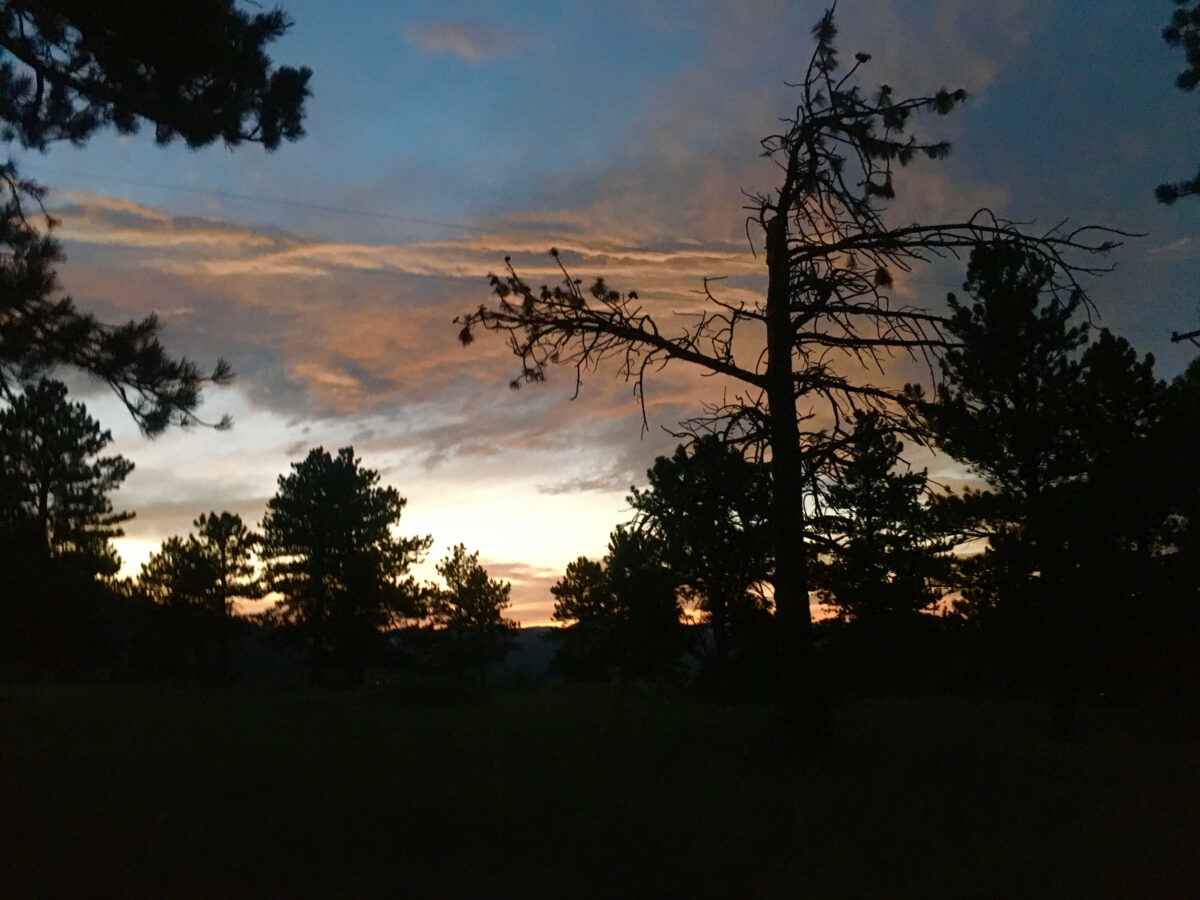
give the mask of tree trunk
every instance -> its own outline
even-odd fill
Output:
[[[730,669],[729,604],[722,589],[718,589],[715,596],[710,600],[710,622],[713,638],[712,672],[714,685],[723,696],[732,688]]]
[[[820,707],[820,695],[813,649],[806,548],[804,537],[805,516],[802,467],[792,361],[793,330],[790,313],[790,269],[788,257],[786,213],[780,212],[768,223],[766,248],[769,281],[766,301],[768,433],[773,481],[773,493],[770,518],[775,564],[773,583],[781,685],[786,699],[806,724],[816,722]]]
[[[231,622],[230,595],[227,578],[227,564],[225,558],[224,548],[222,546],[221,555],[222,574],[220,579],[221,597],[221,605],[218,618],[219,636],[219,655],[220,677],[223,683],[231,681],[229,660],[230,654],[230,630]]]

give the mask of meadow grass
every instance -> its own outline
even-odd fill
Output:
[[[719,706],[649,691],[554,686],[500,693],[471,702],[423,705],[385,691],[190,689],[155,686],[0,686],[0,897],[61,896],[887,897],[1183,897],[1200,895],[1200,744],[1193,735],[1166,733],[1151,716],[1097,708],[1083,709],[1080,736],[1067,742],[1050,736],[1042,705],[967,699],[850,700],[838,708],[830,734],[816,749],[793,746],[779,714],[767,706]]]

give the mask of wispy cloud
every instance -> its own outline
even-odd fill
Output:
[[[410,44],[422,52],[430,55],[447,54],[475,64],[515,54],[529,45],[529,40],[524,36],[511,32],[492,29],[479,23],[453,20],[436,20],[411,26],[407,31],[407,38]]]
[[[159,210],[118,198],[81,192],[58,192],[53,198],[58,201],[49,211],[58,223],[53,233],[59,238],[83,243],[117,247],[155,249],[209,247],[229,252],[243,248],[261,250],[283,246],[289,243],[289,237],[280,231],[251,230],[241,226],[194,217],[172,216]]]
[[[1177,261],[1190,259],[1194,257],[1200,244],[1200,238],[1193,236],[1185,236],[1170,242],[1149,248],[1146,252],[1148,257],[1157,261]]]

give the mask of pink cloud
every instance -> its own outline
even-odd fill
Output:
[[[476,64],[514,54],[527,45],[527,40],[511,32],[493,30],[479,23],[450,20],[435,20],[410,27],[407,32],[408,42],[422,52],[430,55],[445,54],[455,56],[465,61]]]

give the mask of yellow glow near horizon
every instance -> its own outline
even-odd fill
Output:
[[[404,535],[431,534],[435,542],[425,561],[414,567],[413,573],[419,580],[437,580],[435,565],[458,542],[479,553],[491,576],[513,583],[511,615],[526,626],[551,624],[552,599],[548,587],[561,576],[568,562],[580,556],[600,557],[604,552],[609,534],[616,524],[628,518],[622,494],[539,494],[533,486],[502,485],[490,488],[444,489],[428,493],[423,485],[412,491],[398,530]],[[170,534],[183,534],[193,529],[184,518],[159,539],[143,535],[122,537],[113,541],[122,559],[121,576],[136,577],[142,565]]]

